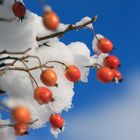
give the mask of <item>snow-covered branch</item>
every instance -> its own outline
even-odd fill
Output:
[[[36,40],[39,41],[40,41],[52,38],[57,37],[61,37],[66,33],[73,30],[77,30],[85,27],[90,24],[94,22],[96,22],[97,18],[97,16],[94,16],[91,20],[84,23],[80,25],[70,25],[65,29],[67,30],[62,31],[49,35],[41,37],[37,37]]]

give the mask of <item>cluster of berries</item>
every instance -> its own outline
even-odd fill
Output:
[[[120,66],[121,65],[120,62],[119,58],[113,55],[110,55],[105,58],[103,63],[104,63],[103,65],[105,66],[98,68],[97,73],[97,79],[102,82],[104,83],[108,83],[113,81],[114,82],[120,82],[124,79],[122,79],[122,75],[118,70],[118,69]],[[113,44],[110,40],[106,38],[101,38],[103,39],[98,39],[98,41],[97,46],[100,52],[103,53],[109,53],[113,51]]]

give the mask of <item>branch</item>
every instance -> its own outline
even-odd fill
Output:
[[[14,57],[7,56],[7,57],[0,58],[0,61],[9,60],[7,59],[12,60],[18,60],[18,58]]]
[[[10,113],[10,111],[4,107],[3,106],[3,105],[0,101],[0,110],[5,112]]]
[[[4,4],[3,3],[3,0],[0,0],[0,5]]]
[[[16,70],[28,72],[26,71],[32,71],[38,69],[42,68],[40,67],[49,68],[53,68],[53,66],[47,66],[48,63],[51,63],[49,61],[43,64],[41,64],[41,62],[40,58],[36,56],[29,55],[27,56],[19,58],[17,57],[13,57],[7,56],[9,57],[0,58],[0,61],[5,60],[9,60],[7,59],[15,60],[13,62],[9,63],[4,63],[0,64],[0,65],[1,69],[2,67],[7,67],[0,70],[0,72],[4,71],[8,69],[9,70]],[[39,62],[39,66],[35,66],[28,69],[20,67],[9,68],[11,67],[9,66],[14,66],[17,61],[23,62],[22,61],[28,62],[27,58],[28,59],[29,58],[34,58],[38,60]]]
[[[26,58],[28,58],[28,56],[20,58],[14,57],[13,57],[7,56],[9,57],[0,58],[0,61],[7,60],[9,59],[14,60],[13,62],[9,63],[2,63],[0,64],[0,68],[5,67],[14,66],[14,64],[18,61],[25,61]]]
[[[7,18],[0,17],[0,22],[11,22],[15,20],[15,18],[11,18],[7,19]]]
[[[10,127],[14,127],[14,124],[0,124],[0,128]],[[38,119],[37,119],[33,121],[28,123],[28,125],[32,125],[38,121],[40,120]]]
[[[1,69],[3,66],[4,68],[0,70],[1,73],[5,71],[6,70],[12,70],[23,71],[27,72],[32,71],[37,69],[41,69],[43,72],[42,68],[53,68],[53,66],[47,66],[47,64],[52,63],[57,63],[62,65],[66,67],[68,66],[64,63],[59,61],[54,60],[56,61],[48,61],[42,64],[41,65],[41,61],[40,58],[36,56],[29,55],[27,56],[19,58],[17,57],[12,57],[8,56],[6,57],[0,58],[0,61],[7,60],[9,59],[14,60],[13,62],[9,63],[3,63],[0,65]],[[23,63],[24,62],[28,62],[27,58],[28,59],[29,58],[34,58],[38,60],[39,61],[39,65],[37,66],[31,67],[27,69],[28,68],[18,67],[13,67],[17,61],[19,61]]]
[[[29,123],[29,125],[33,125],[35,123],[39,121],[39,119],[37,119]]]
[[[16,55],[23,55],[27,53],[27,52],[31,50],[31,48],[28,48],[28,49],[22,52],[10,52],[6,50],[0,52],[0,55],[3,54]]]
[[[6,93],[7,92],[1,89],[0,90],[0,95],[2,95]]]
[[[94,22],[96,22],[97,18],[97,16],[94,16],[91,20],[81,25],[75,26],[77,25],[69,25],[67,29],[63,31],[59,32],[49,35],[42,37],[37,37],[36,40],[39,41],[40,41],[52,38],[57,37],[63,36],[65,33],[76,29],[80,29],[85,27],[90,24]]]
[[[42,65],[37,66],[29,68],[30,69],[19,67],[9,68],[5,68],[1,70],[0,69],[1,72],[7,70],[11,70],[14,71],[12,70],[18,71],[22,71],[26,72],[36,70],[41,68],[39,67],[48,68],[53,68],[53,66],[46,66],[46,64],[42,64]]]

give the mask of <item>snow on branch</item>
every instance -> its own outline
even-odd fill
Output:
[[[80,25],[69,25],[66,30],[59,32],[49,35],[42,37],[37,37],[36,40],[39,41],[40,41],[52,38],[57,37],[61,37],[66,33],[73,30],[77,30],[85,27],[90,24],[94,22],[96,22],[97,18],[97,16],[94,16],[91,20],[84,23]]]

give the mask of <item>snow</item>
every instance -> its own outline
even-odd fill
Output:
[[[63,127],[62,130],[58,129],[51,128],[50,131],[54,136],[56,138],[58,138],[58,134],[62,133],[65,129],[65,127]]]
[[[6,50],[11,51],[24,51],[29,48],[32,50],[27,53],[23,55],[25,56],[29,55],[38,56],[40,59],[42,64],[46,62],[55,60],[63,62],[67,65],[71,65],[71,64],[75,65],[80,69],[81,73],[81,82],[87,82],[88,80],[89,69],[84,67],[95,63],[102,65],[103,60],[108,54],[102,54],[98,55],[90,56],[90,51],[85,43],[79,42],[73,42],[67,45],[66,45],[57,38],[50,39],[38,42],[36,40],[36,36],[40,37],[45,35],[49,35],[56,32],[45,29],[42,23],[42,18],[39,16],[27,10],[26,18],[23,22],[19,22],[17,18],[15,18],[10,8],[14,2],[14,0],[5,0],[4,5],[0,6],[1,17],[10,18],[14,19],[11,23],[0,22],[0,51]],[[34,100],[33,95],[34,91],[28,74],[26,72],[5,70],[5,73],[0,76],[0,86],[3,90],[7,91],[8,98],[7,98],[2,101],[4,105],[11,109],[16,106],[21,105],[27,106],[30,110],[32,115],[32,120],[38,119],[40,120],[30,127],[34,129],[38,128],[43,127],[47,124],[52,113],[61,113],[64,111],[68,111],[72,106],[72,99],[74,95],[74,83],[70,82],[65,78],[64,73],[65,67],[59,64],[54,63],[50,63],[49,66],[54,66],[54,69],[58,76],[58,87],[48,87],[53,93],[54,102],[52,102],[47,105],[43,105],[41,106]],[[9,140],[15,140],[15,137],[11,128],[6,128],[1,130],[0,131],[0,137],[5,137],[1,140],[7,139],[7,135],[10,135],[11,139]],[[45,86],[41,82],[39,77],[41,72],[39,68],[38,70],[32,71],[32,74],[40,86]],[[27,65],[28,67],[39,66],[37,59],[29,58]],[[70,25],[61,23],[57,31],[63,31]],[[75,25],[80,25],[92,19],[86,16],[79,22]],[[93,44],[93,50],[98,53],[97,46],[97,41],[94,37]],[[15,64],[16,67],[25,67],[20,61]],[[37,47],[44,42],[48,43],[49,47],[43,46]],[[51,131],[56,137],[59,131],[53,130]],[[86,27],[93,30],[92,24],[90,24]],[[12,61],[7,60],[0,63],[6,62],[7,63]],[[1,58],[8,55],[0,55]],[[98,35],[99,38],[104,36]]]
[[[83,17],[85,18],[81,19],[82,20],[78,22],[74,25],[78,26],[83,24],[91,20],[91,18],[89,17]],[[90,24],[89,24],[85,27],[90,29],[93,30],[94,30],[92,23]]]
[[[98,48],[98,42],[97,37],[100,41],[100,39],[104,38],[104,36],[100,34],[96,34],[96,37],[93,38],[92,45],[93,50],[96,54],[100,55],[101,53],[101,52]]]
[[[0,128],[0,140],[15,140],[16,138],[15,133],[14,135],[14,131],[11,127],[7,127],[5,128]],[[10,124],[10,120],[1,120],[1,116],[0,118],[0,124]]]

